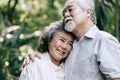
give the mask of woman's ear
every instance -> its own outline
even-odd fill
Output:
[[[50,40],[46,42],[48,43],[48,46],[50,44],[51,40]]]

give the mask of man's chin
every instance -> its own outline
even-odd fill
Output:
[[[72,32],[75,28],[75,24],[73,22],[69,22],[65,24],[65,30],[69,32]]]
[[[67,28],[65,25],[65,30],[69,32],[72,32],[72,29],[71,28],[67,26]]]

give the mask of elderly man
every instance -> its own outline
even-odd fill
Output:
[[[67,0],[63,12],[64,19],[65,25],[65,29],[70,32],[71,32],[75,35],[77,39],[74,43],[72,52],[71,52],[66,61],[65,68],[66,80],[120,80],[120,45],[118,41],[113,36],[106,32],[102,31],[99,30],[96,25],[96,21],[94,4],[94,0]]]

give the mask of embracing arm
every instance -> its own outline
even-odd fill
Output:
[[[23,68],[28,64],[29,64],[29,63],[31,59],[33,63],[35,61],[35,57],[39,58],[40,59],[41,58],[40,54],[36,52],[31,52],[33,53],[29,53],[25,56],[24,61],[22,65],[22,69]]]
[[[41,63],[42,60],[40,60],[37,58],[36,57],[34,62],[30,61],[28,65],[25,66],[22,70],[19,80],[43,80],[41,76],[42,74],[41,75],[42,71],[42,67],[41,69],[42,65],[41,66],[42,61]]]

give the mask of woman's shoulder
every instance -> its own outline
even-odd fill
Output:
[[[43,59],[41,55],[41,59],[39,59],[36,57],[35,56],[35,61],[33,62],[34,61],[30,61],[30,63],[25,66],[22,70],[20,78],[20,80],[31,80],[32,79],[33,80],[33,79],[36,80],[38,78],[39,79],[41,73],[42,75],[43,69],[43,65],[44,67],[43,63]],[[29,78],[30,79],[28,79],[28,78]],[[34,79],[34,78],[35,78],[36,79]]]

